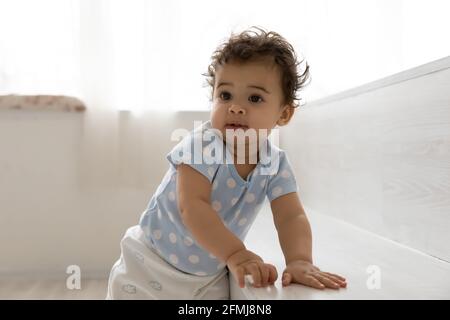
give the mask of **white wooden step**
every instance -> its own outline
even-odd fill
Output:
[[[348,288],[336,290],[330,289],[319,290],[296,284],[285,287],[281,286],[281,276],[284,269],[284,260],[275,229],[269,204],[266,204],[255,221],[245,241],[247,248],[258,254],[268,263],[272,263],[277,267],[278,278],[274,286],[263,288],[254,288],[250,283],[252,277],[248,276],[246,287],[242,289],[238,287],[234,278],[230,277],[231,299],[376,299],[450,299],[450,264],[446,262],[420,252],[349,224],[305,208],[313,231],[313,252],[314,262],[321,270],[339,274],[347,278]],[[380,270],[380,288],[369,289],[367,284],[370,277],[376,274],[367,272],[370,266],[375,266],[374,270]]]

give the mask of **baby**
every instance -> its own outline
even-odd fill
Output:
[[[282,279],[282,286],[297,283],[320,289],[327,287],[336,289],[346,286],[346,280],[341,276],[319,270],[312,262],[312,243],[310,226],[299,198],[296,180],[285,152],[274,145],[267,137],[275,127],[287,125],[298,106],[296,94],[309,80],[309,67],[306,63],[302,73],[296,68],[300,65],[292,46],[276,32],[267,32],[259,28],[253,28],[233,36],[215,51],[206,75],[212,90],[212,107],[210,120],[197,127],[179,142],[167,156],[170,167],[142,215],[139,224],[128,229],[121,242],[121,256],[111,270],[108,288],[108,299],[229,299],[228,272],[232,275],[242,289],[245,285],[245,275],[251,276],[255,287],[272,286],[277,279],[277,269],[255,253],[247,250],[243,241],[266,197],[270,202],[273,217],[286,264]]]

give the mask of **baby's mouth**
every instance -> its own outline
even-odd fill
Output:
[[[243,129],[244,131],[248,129],[248,126],[244,125],[236,124],[226,124],[224,128],[226,129],[235,130],[239,129]]]

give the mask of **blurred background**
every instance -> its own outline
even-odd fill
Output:
[[[126,1],[116,0],[42,0],[38,1],[18,0],[1,0],[0,5],[0,94],[13,93],[27,94],[44,93],[73,95],[90,102],[104,103],[117,110],[149,110],[180,111],[204,110],[208,109],[207,90],[200,90],[205,81],[201,75],[206,70],[212,51],[232,33],[256,25],[279,32],[293,44],[300,56],[304,56],[314,69],[314,82],[308,90],[308,101],[320,98],[447,56],[450,51],[450,46],[444,35],[450,28],[450,23],[446,17],[449,7],[448,1],[397,0],[285,1],[221,1],[139,0]]]

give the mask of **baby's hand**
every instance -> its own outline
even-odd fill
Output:
[[[282,285],[285,286],[289,285],[291,283],[297,283],[319,289],[323,289],[327,287],[335,289],[339,289],[341,287],[347,287],[346,279],[338,275],[326,272],[323,272],[312,264],[306,261],[301,260],[297,260],[289,263],[283,273],[282,281]]]
[[[240,288],[245,288],[245,283],[244,278],[246,274],[251,274],[253,278],[253,287],[265,287],[268,285],[273,285],[277,278],[277,271],[274,265],[264,263],[264,262],[259,256],[248,250],[244,249],[235,253],[228,258],[227,263],[228,268],[237,280]]]

